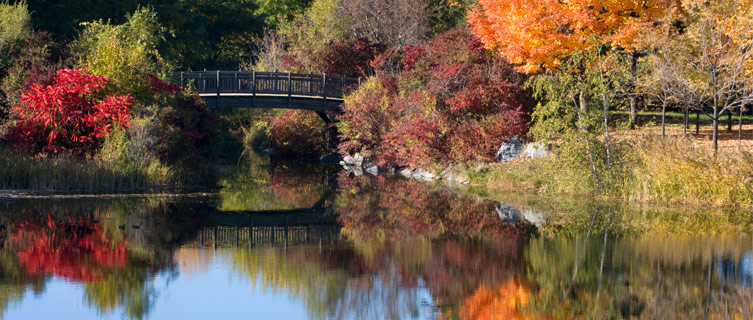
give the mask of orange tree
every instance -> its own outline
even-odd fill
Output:
[[[568,1],[546,0],[511,0],[507,1],[479,0],[478,6],[467,15],[475,33],[485,45],[518,66],[519,71],[530,74],[539,72],[543,69],[551,71],[561,65],[563,60],[575,52],[585,50],[594,45],[594,39],[599,43],[621,48],[631,53],[631,71],[634,79],[637,57],[636,50],[636,39],[640,31],[651,26],[668,13],[670,8],[679,6],[678,0],[580,0]],[[635,101],[631,98],[631,124],[635,116]],[[581,109],[585,111],[586,98],[581,99]]]

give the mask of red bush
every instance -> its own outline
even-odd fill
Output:
[[[160,79],[155,75],[151,74],[147,74],[147,79],[150,83],[151,91],[157,92],[178,93],[181,89],[180,85],[170,84],[166,83]]]
[[[129,107],[132,101],[131,96],[107,96],[101,97],[100,92],[106,87],[107,77],[89,75],[82,70],[65,69],[57,72],[52,85],[45,86],[34,84],[22,96],[21,105],[12,109],[18,120],[16,125],[8,134],[7,139],[18,148],[49,153],[55,153],[66,151],[78,154],[95,153],[103,135],[117,128],[128,127],[130,118]]]
[[[377,76],[371,79],[348,98],[343,108],[340,127],[344,142],[339,146],[341,153],[366,148],[375,156],[378,164],[419,167],[436,162],[443,163],[492,160],[498,146],[512,136],[525,134],[528,126],[527,115],[531,103],[516,80],[518,76],[506,62],[488,53],[478,39],[465,30],[455,30],[439,36],[422,47],[407,47],[401,52],[392,50],[374,59],[372,65],[377,71]]]

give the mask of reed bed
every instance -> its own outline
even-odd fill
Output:
[[[167,178],[163,169],[159,168],[141,168],[134,166],[119,166],[94,159],[76,159],[68,157],[38,158],[28,155],[11,153],[0,149],[0,190],[28,190],[46,192],[73,193],[133,192],[138,192],[158,188],[166,187]]]
[[[589,194],[645,202],[723,206],[753,206],[753,152],[741,150],[724,150],[715,154],[709,147],[690,138],[678,137],[656,137],[634,136],[622,142],[619,162],[620,168],[603,193],[590,181],[593,173],[580,167],[569,167],[570,161],[555,151],[553,156],[541,159],[521,159],[509,163],[485,165],[466,171],[472,183],[497,189],[528,190],[543,194]]]

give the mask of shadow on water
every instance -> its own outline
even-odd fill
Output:
[[[748,303],[753,297],[753,237],[742,232],[753,225],[749,212],[729,210],[662,209],[568,199],[549,199],[516,194],[486,195],[408,180],[386,177],[348,176],[329,167],[262,160],[227,171],[218,197],[172,199],[136,198],[88,200],[20,201],[0,203],[0,313],[11,318],[33,318],[45,310],[35,297],[69,302],[58,290],[62,286],[76,293],[80,303],[67,306],[80,318],[116,317],[141,318],[178,316],[181,310],[214,314],[219,317],[243,314],[283,317],[285,310],[302,312],[288,318],[380,319],[384,318],[459,319],[664,318],[747,318],[753,316]],[[203,298],[182,301],[181,295]],[[206,294],[211,284],[216,290]]]

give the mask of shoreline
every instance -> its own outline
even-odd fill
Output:
[[[178,192],[160,193],[107,193],[57,193],[53,191],[27,190],[0,190],[0,202],[5,201],[40,199],[47,199],[51,200],[60,199],[104,199],[127,198],[193,198],[210,197],[218,195],[218,192],[190,192],[182,193]]]

